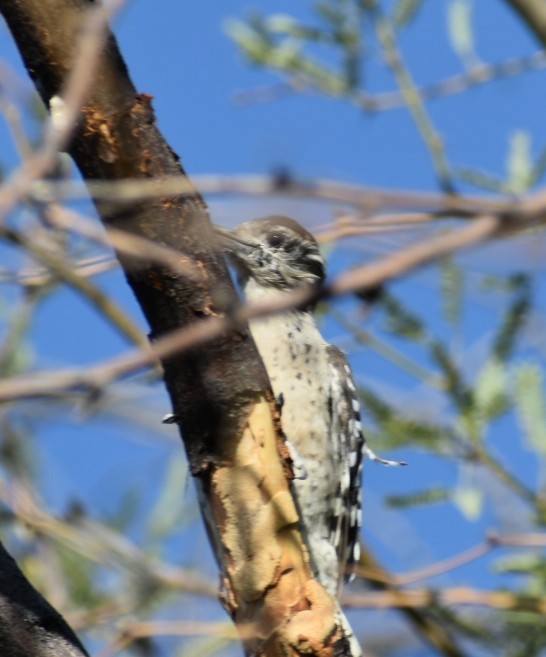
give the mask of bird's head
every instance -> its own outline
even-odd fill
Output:
[[[306,284],[321,284],[325,278],[325,263],[320,253],[316,239],[295,220],[281,216],[271,216],[248,221],[231,230],[216,228],[222,246],[236,270],[243,285],[252,279],[255,284],[264,288],[291,289]]]

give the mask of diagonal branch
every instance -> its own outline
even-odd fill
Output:
[[[102,5],[88,0],[0,0],[0,8],[16,41],[28,71],[53,117],[45,150],[8,183],[0,195],[0,213],[6,213],[31,190],[33,181],[48,169],[51,154],[71,134],[67,148],[87,182],[98,180],[160,180],[166,177],[179,177],[190,191],[182,195],[154,197],[144,201],[93,199],[106,228],[123,231],[180,252],[182,260],[195,262],[202,275],[198,281],[151,258],[146,260],[118,250],[119,261],[151,328],[152,341],[170,341],[176,331],[201,331],[201,326],[222,326],[226,308],[234,307],[237,299],[222,257],[211,247],[213,236],[205,203],[190,183],[178,159],[157,129],[149,95],[136,93],[112,33],[100,30]],[[222,571],[224,605],[240,630],[246,652],[255,655],[338,654],[351,655],[335,603],[313,579],[298,525],[298,515],[288,486],[288,455],[281,435],[279,414],[263,367],[246,326],[239,321],[236,332],[216,331],[206,345],[203,341],[192,342],[184,352],[173,350],[144,354],[145,363],[160,355],[167,387],[201,497],[202,509]],[[71,73],[75,61],[81,64],[78,45],[85,35],[91,15],[93,49],[84,37],[89,67],[87,87],[77,95],[81,77]],[[249,622],[257,629],[249,636],[243,632]],[[75,126],[69,116],[78,117]]]
[[[130,353],[102,363],[86,370],[68,370],[15,377],[0,383],[0,401],[5,401],[53,395],[70,390],[81,390],[94,393],[112,381],[126,376],[154,362],[156,358],[166,359],[170,356],[207,345],[220,336],[226,337],[230,331],[238,331],[250,319],[281,312],[310,301],[313,294],[325,299],[380,285],[435,261],[449,253],[453,253],[476,246],[490,239],[506,236],[525,229],[543,225],[546,221],[546,193],[542,192],[523,202],[517,211],[493,213],[481,216],[460,228],[434,235],[423,242],[418,242],[363,266],[347,272],[317,293],[305,288],[299,289],[276,300],[241,307],[222,317],[213,316],[157,339],[149,350]]]
[[[448,657],[465,657],[466,654],[447,630],[431,615],[427,609],[420,609],[406,605],[398,605],[391,605],[398,608],[408,621],[419,633],[423,639],[440,653]],[[382,568],[374,556],[366,547],[362,546],[359,569],[373,571],[375,578],[370,583],[377,592],[368,594],[374,596],[381,596],[394,598],[402,590],[390,581],[390,574]],[[362,596],[357,596],[355,606],[361,606]],[[355,598],[351,596],[348,602],[352,605]]]
[[[543,47],[546,47],[546,14],[543,0],[506,0],[507,4],[513,8],[521,17],[527,25],[529,29],[533,32]]]
[[[36,657],[88,657],[88,654],[74,633],[57,611],[31,586],[1,543],[0,544],[0,619],[0,643],[3,655],[7,657],[25,655]]]

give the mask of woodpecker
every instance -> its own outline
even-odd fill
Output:
[[[316,324],[313,305],[250,321],[250,330],[266,369],[276,398],[283,401],[281,410],[283,431],[307,475],[293,480],[293,487],[313,568],[319,581],[334,598],[338,596],[343,579],[349,577],[359,559],[359,538],[361,522],[361,470],[364,455],[388,465],[402,465],[402,463],[380,459],[365,443],[360,420],[360,407],[355,384],[347,359],[341,350],[325,341]],[[247,302],[266,303],[303,285],[320,286],[326,277],[325,263],[314,236],[293,219],[281,216],[271,216],[245,222],[232,231],[216,228],[223,247],[236,271],[241,289]]]

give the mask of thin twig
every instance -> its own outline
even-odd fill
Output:
[[[409,70],[405,64],[397,44],[395,32],[388,19],[378,14],[376,21],[376,32],[384,53],[386,62],[390,67],[395,77],[406,105],[415,122],[421,136],[431,155],[441,187],[447,192],[453,191],[453,182],[442,139],[434,127],[422,98]]]
[[[302,288],[265,303],[248,305],[237,309],[224,318],[210,317],[159,339],[147,351],[140,351],[117,357],[86,370],[69,370],[41,373],[13,378],[7,381],[0,381],[0,401],[55,395],[70,389],[81,389],[95,392],[114,380],[128,375],[160,359],[192,347],[205,344],[227,330],[235,330],[250,319],[278,313],[308,302],[314,298],[329,298],[376,286],[412,271],[450,253],[474,246],[498,235],[504,235],[546,221],[545,209],[534,202],[525,208],[532,208],[535,212],[524,212],[508,217],[485,215],[461,228],[434,236],[421,244],[413,244],[379,260],[345,273],[320,291]]]
[[[183,254],[168,247],[129,232],[109,227],[103,228],[94,222],[73,211],[53,203],[45,211],[47,219],[56,227],[65,230],[70,230],[92,241],[109,248],[113,247],[119,252],[149,262],[154,262],[168,267],[174,273],[185,277],[196,283],[202,280],[202,273],[196,265]]]
[[[418,363],[412,360],[386,342],[381,340],[367,331],[360,328],[346,318],[344,314],[332,308],[328,311],[335,321],[348,331],[355,340],[370,347],[378,354],[415,378],[438,390],[444,390],[446,387],[443,379],[439,376],[429,371]]]
[[[113,0],[106,5],[96,5],[89,9],[84,24],[85,28],[78,39],[79,47],[73,58],[73,64],[68,74],[63,94],[62,121],[48,121],[42,146],[25,160],[22,165],[0,188],[0,224],[18,202],[26,196],[35,182],[43,178],[55,163],[58,153],[63,150],[69,140],[77,121],[80,110],[90,89],[103,45],[103,35],[109,20],[121,7],[125,0]]]
[[[86,198],[90,192],[95,200],[127,202],[160,198],[195,195],[195,185],[203,195],[211,196],[240,195],[259,197],[273,195],[285,197],[312,198],[343,203],[367,212],[411,211],[418,212],[434,212],[466,217],[490,211],[507,211],[514,208],[517,199],[510,197],[495,199],[490,196],[480,196],[381,189],[355,185],[329,179],[297,180],[288,176],[281,181],[271,176],[241,176],[203,175],[194,177],[192,185],[182,176],[171,176],[160,179],[129,179],[113,181],[90,181],[85,184],[73,181],[48,181],[47,186],[39,185],[31,189],[31,197],[38,203],[75,200]]]
[[[142,573],[154,579],[163,586],[216,599],[217,593],[216,584],[196,575],[192,571],[167,563],[151,559],[126,537],[99,522],[86,518],[76,522],[68,522],[49,513],[36,499],[36,493],[20,481],[15,481],[9,485],[0,481],[0,497],[5,505],[12,509],[14,514],[28,526],[41,533],[45,534],[90,560],[100,564],[113,560],[127,568],[138,566]]]
[[[86,278],[79,275],[70,264],[64,261],[60,256],[40,245],[23,233],[7,228],[0,228],[0,237],[10,243],[22,248],[45,265],[58,277],[83,296],[105,317],[116,327],[120,333],[132,343],[146,349],[148,342],[142,332],[116,303],[107,295]]]
[[[358,575],[374,581],[378,581],[399,587],[441,575],[463,566],[488,554],[499,547],[536,548],[546,548],[546,534],[531,533],[511,534],[505,534],[491,533],[483,542],[446,559],[409,572],[404,574],[392,574],[383,569],[379,570],[372,568],[358,568]]]
[[[2,343],[0,347],[0,378],[3,378],[13,373],[14,368],[22,369],[21,357],[21,353],[27,333],[32,323],[37,306],[49,290],[42,286],[39,288],[28,288],[24,292],[22,297],[17,305],[10,314],[2,338]]]
[[[55,280],[55,275],[47,269],[42,267],[29,267],[21,271],[14,271],[6,269],[0,269],[0,284],[14,284],[24,286],[28,288],[33,287],[41,287],[47,285]],[[72,268],[78,275],[86,277],[91,277],[108,272],[119,268],[119,262],[114,256],[106,255],[99,255],[77,260],[72,263]]]
[[[138,639],[160,636],[170,636],[189,637],[202,636],[223,639],[226,645],[241,638],[233,624],[218,622],[207,622],[185,621],[180,620],[168,621],[162,621],[132,621],[124,623],[113,641],[96,653],[93,657],[113,657],[129,646]],[[249,637],[257,630],[250,625],[246,632]]]
[[[451,634],[450,630],[446,627],[425,609],[419,609],[400,606],[398,610],[430,645],[447,657],[463,657],[465,653]],[[373,589],[380,591],[396,592],[400,590],[391,583],[392,577],[379,563],[373,554],[363,544],[359,563],[360,567],[375,572],[376,578],[369,581]],[[344,603],[346,599],[344,595]]]
[[[517,58],[510,58],[501,62],[488,64],[484,63],[476,63],[463,72],[429,84],[418,86],[417,90],[421,98],[426,102],[433,101],[460,94],[482,85],[500,80],[543,69],[546,65],[546,51],[540,50],[529,55]],[[294,77],[282,82],[237,92],[234,96],[235,102],[242,106],[261,103],[267,103],[300,93],[317,89],[309,79],[306,83],[299,77]],[[350,93],[349,100],[355,105],[369,113],[378,113],[406,107],[405,97],[399,90],[374,93],[361,90]]]
[[[473,449],[470,456],[477,462],[488,468],[493,474],[509,488],[532,505],[536,510],[540,517],[546,517],[546,500],[532,490],[505,468],[491,453],[484,449],[477,450]]]
[[[445,606],[462,605],[481,606],[509,611],[522,611],[546,615],[546,597],[529,595],[525,595],[504,591],[489,591],[466,587],[453,587],[440,590],[427,590],[423,589],[407,591],[398,590],[382,591],[349,596],[344,599],[344,604],[350,607],[363,609],[368,608],[378,609],[399,608],[424,608],[439,604]]]

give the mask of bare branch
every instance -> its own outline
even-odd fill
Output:
[[[281,180],[271,176],[244,176],[202,175],[193,177],[194,182],[204,196],[221,195],[273,196],[322,199],[347,204],[366,212],[383,212],[400,211],[433,212],[463,216],[490,211],[506,210],[514,205],[515,200],[512,196],[496,200],[488,196],[465,196],[457,194],[443,194],[405,190],[394,190],[371,188],[328,179],[298,180],[288,175]],[[186,179],[179,176],[163,176],[160,180],[150,179],[139,180],[127,178],[113,181],[103,180],[90,181],[88,186],[95,199],[105,202],[126,202],[147,200],[162,197],[176,197],[182,195],[188,198],[196,197],[196,188]],[[46,188],[42,185],[31,190],[31,198],[40,203],[63,200],[74,200],[86,197],[88,193],[80,183],[51,181]]]
[[[83,296],[129,341],[144,348],[148,348],[148,343],[142,333],[125,312],[106,294],[91,282],[88,278],[80,276],[68,262],[67,264],[60,254],[37,243],[30,236],[15,230],[0,227],[0,237],[9,243],[19,246],[25,250],[36,259],[46,265],[49,270],[73,289]]]
[[[127,568],[138,567],[140,571],[165,586],[182,591],[212,597],[217,593],[213,583],[204,581],[188,570],[157,560],[151,561],[145,553],[128,539],[109,527],[88,518],[83,518],[77,522],[69,522],[50,513],[44,508],[31,489],[20,481],[14,481],[9,485],[0,482],[0,497],[7,508],[11,508],[16,515],[29,527],[52,538],[59,543],[66,545],[86,558],[97,563],[114,562]]]
[[[546,597],[530,595],[522,595],[515,592],[481,590],[469,587],[454,587],[440,590],[385,591],[351,596],[344,601],[349,607],[382,609],[391,608],[404,608],[409,609],[422,608],[437,604],[449,606],[458,605],[481,606],[508,611],[523,611],[542,615],[546,614]]]
[[[448,254],[472,247],[495,237],[505,236],[546,222],[545,195],[538,195],[519,205],[519,211],[509,214],[487,215],[470,222],[466,226],[433,236],[422,243],[416,243],[377,260],[373,263],[345,273],[321,291],[317,292],[304,288],[264,304],[254,304],[238,308],[223,318],[211,317],[157,340],[148,352],[138,352],[119,357],[85,370],[71,370],[43,373],[17,377],[0,383],[0,402],[26,398],[54,395],[67,390],[78,389],[96,392],[112,381],[125,376],[152,363],[156,358],[163,359],[171,355],[201,346],[230,331],[238,331],[249,319],[281,312],[309,301],[318,296],[323,299],[350,293],[367,288],[372,288],[410,272]]]
[[[358,574],[363,577],[375,581],[387,583],[393,586],[399,587],[446,573],[472,562],[488,554],[492,551],[500,547],[532,548],[533,549],[546,547],[546,535],[534,533],[508,534],[502,534],[492,533],[481,543],[444,560],[404,574],[391,574],[383,569],[378,570],[368,567],[359,569]]]
[[[546,14],[544,10],[544,3],[540,0],[506,0],[508,5],[512,7],[521,17],[540,42],[546,49]]]
[[[546,53],[541,50],[523,57],[512,58],[496,63],[474,63],[465,71],[435,82],[417,87],[418,95],[426,102],[437,100],[463,93],[481,85],[543,69],[546,65]],[[238,105],[245,106],[261,103],[267,103],[300,93],[304,93],[316,89],[311,81],[294,76],[285,81],[240,91],[233,96]],[[366,112],[373,113],[389,111],[406,107],[405,95],[400,91],[388,91],[373,93],[360,89],[349,94],[349,101]]]
[[[58,36],[65,42],[73,41],[75,29],[80,28],[78,35],[78,47],[74,48],[75,58],[67,65],[57,65],[54,75],[55,93],[51,93],[44,88],[40,90],[45,95],[44,100],[47,106],[57,92],[63,92],[63,120],[48,123],[43,146],[25,161],[24,165],[0,188],[0,221],[6,216],[19,200],[25,196],[34,182],[44,176],[55,162],[59,151],[62,151],[69,140],[77,120],[81,108],[89,92],[103,44],[103,37],[110,18],[121,6],[125,0],[112,0],[107,8],[101,4],[85,6],[86,15],[75,21],[61,20],[62,16],[56,14],[54,19],[58,19],[58,30],[64,30],[64,34]],[[48,62],[47,57],[40,61],[40,57],[43,53],[34,51],[34,56],[37,67],[33,72],[37,80],[41,80],[41,75]],[[11,19],[16,18],[19,10],[1,3],[0,9],[9,23]],[[44,4],[42,8],[37,7],[36,26],[47,10],[55,8]],[[30,33],[35,25],[27,22],[28,42],[39,35]],[[39,38],[35,39],[35,49],[40,50]]]
[[[377,36],[383,50],[384,58],[394,75],[404,99],[406,105],[415,123],[421,137],[430,154],[440,185],[445,192],[453,191],[453,182],[442,138],[434,126],[410,71],[406,65],[401,52],[398,46],[395,31],[388,18],[382,15],[378,9],[375,23]]]
[[[65,621],[29,583],[0,542],[0,616],[3,620],[0,624],[0,643],[3,655],[7,657],[19,657],[23,655],[31,655],[35,657],[89,657],[86,651]]]
[[[427,643],[447,657],[465,657],[465,653],[452,635],[450,631],[425,609],[400,606],[399,610],[419,633]],[[379,563],[375,557],[366,547],[362,546],[359,565],[361,569],[375,573],[376,577],[370,580],[371,586],[378,591],[378,596],[383,592],[387,593],[400,591],[389,581],[392,577]],[[352,596],[347,602],[347,596],[344,596],[344,603],[351,605]]]

